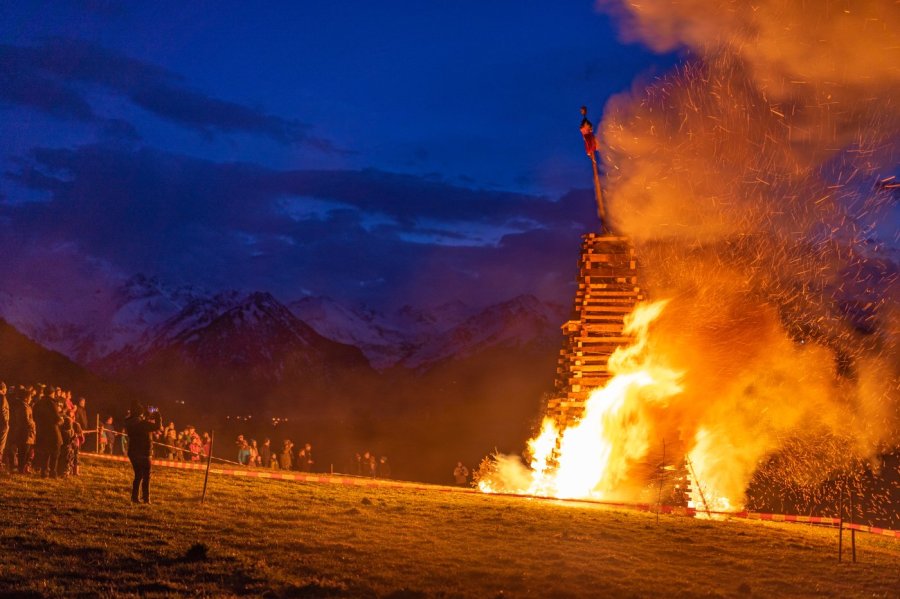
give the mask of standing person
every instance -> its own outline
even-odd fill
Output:
[[[204,432],[202,436],[202,448],[201,446],[202,456],[205,458],[210,457],[211,453],[212,439],[210,433]]]
[[[304,448],[305,454],[305,460],[306,462],[304,470],[308,472],[313,472],[314,462],[312,452],[312,447],[311,443],[306,443]]]
[[[102,431],[105,442],[105,449],[104,453],[107,453],[111,455],[115,453],[114,449],[115,445],[115,438],[114,421],[112,416],[108,416],[102,426]]]
[[[170,422],[165,429],[163,435],[163,442],[166,447],[164,447],[166,454],[168,460],[176,460],[176,446],[178,438],[178,434],[174,424],[174,422]]]
[[[281,470],[292,470],[293,452],[293,445],[292,441],[288,439],[283,442],[283,448],[278,457],[278,463]]]
[[[88,414],[86,408],[86,399],[83,397],[78,397],[75,416],[75,420],[83,432],[89,430]]]
[[[272,455],[271,440],[267,437],[263,442],[259,449],[260,465],[265,468],[271,468]]]
[[[125,428],[129,439],[128,446],[128,456],[134,471],[134,478],[132,486],[131,501],[138,504],[140,491],[141,501],[150,504],[150,483],[152,444],[152,435],[162,429],[162,419],[157,409],[147,414],[140,403],[134,401],[131,406],[130,415],[126,422]]]
[[[202,441],[200,436],[193,425],[188,425],[189,439],[190,460],[193,462],[199,462],[200,460],[202,449]]]
[[[21,388],[11,405],[11,432],[10,439],[12,446],[9,452],[10,466],[15,460],[19,474],[30,474],[32,461],[34,456],[33,451],[36,438],[36,426],[33,418],[32,401],[34,394],[33,386],[26,389]]]
[[[58,457],[63,440],[60,427],[64,421],[51,391],[51,395],[42,395],[34,405],[33,412],[36,429],[35,458],[39,469],[43,478],[51,477],[56,478],[58,474],[57,471]]]
[[[10,408],[7,396],[7,387],[4,381],[0,381],[0,470],[4,469],[4,463],[3,458],[5,451],[10,425]]]
[[[305,447],[301,447],[298,451],[295,462],[296,469],[301,472],[306,472],[307,465],[307,461],[306,456]]]
[[[260,464],[260,456],[258,447],[257,442],[254,438],[250,442],[249,449],[250,453],[248,465],[252,467],[258,467]]]
[[[119,448],[119,455],[126,456],[128,453],[128,445],[129,441],[126,428],[124,425],[120,427],[118,438]],[[152,438],[151,440],[151,447],[152,445]]]
[[[466,485],[468,481],[469,471],[467,467],[463,465],[463,464],[460,460],[456,466],[453,472],[454,478],[457,485],[464,486]]]
[[[245,466],[250,465],[251,450],[250,445],[244,437],[244,435],[239,435],[236,444],[238,448],[237,457],[238,463]]]
[[[379,478],[390,479],[392,474],[390,465],[386,456],[382,456],[379,461],[378,470]]]
[[[78,476],[80,473],[80,466],[79,459],[80,449],[86,441],[84,431],[81,425],[76,411],[73,424],[74,440],[72,447],[72,455],[70,468],[72,476]]]

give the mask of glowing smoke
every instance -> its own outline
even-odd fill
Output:
[[[844,468],[852,456],[869,457],[900,442],[900,401],[898,397],[898,269],[890,254],[898,240],[895,190],[891,189],[900,150],[900,11],[894,0],[830,2],[646,0],[639,2],[599,2],[620,17],[625,37],[661,50],[687,49],[687,60],[672,73],[609,101],[600,130],[606,189],[613,229],[634,239],[641,262],[641,286],[656,298],[672,298],[648,339],[644,351],[682,375],[679,392],[667,397],[664,409],[639,410],[626,426],[640,428],[643,446],[615,465],[617,486],[637,490],[642,482],[636,465],[666,441],[673,454],[690,455],[697,478],[710,493],[740,504],[753,474],[767,458],[791,449],[785,476],[812,485]],[[546,458],[527,470],[503,457],[492,481],[498,487],[559,496],[559,472],[547,472]],[[574,493],[595,496],[604,484],[589,480],[591,488]],[[609,434],[600,427],[592,436]]]
[[[655,296],[674,298],[651,339],[655,350],[685,372],[684,391],[674,400],[665,418],[655,422],[657,438],[680,438],[691,452],[700,434],[706,458],[696,460],[697,477],[728,497],[739,500],[761,459],[800,439],[811,449],[808,462],[835,469],[850,455],[869,456],[898,440],[897,268],[878,243],[879,235],[896,244],[896,198],[881,183],[897,172],[900,123],[900,14],[896,2],[648,1],[637,3],[600,3],[620,15],[625,35],[663,51],[683,47],[692,51],[684,66],[646,87],[610,100],[602,125],[607,194],[614,228],[635,239],[642,262],[642,285]]]

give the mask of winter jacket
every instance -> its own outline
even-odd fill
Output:
[[[33,410],[33,415],[36,428],[36,444],[41,447],[60,447],[63,441],[61,433],[60,426],[63,422],[63,418],[56,402],[48,397],[43,397],[35,403]]]
[[[146,419],[142,416],[135,416],[131,417],[126,420],[125,427],[128,437],[127,455],[131,458],[145,458],[149,459],[152,455],[153,434],[161,430],[161,419],[158,414],[153,416],[153,420]]]
[[[11,443],[17,446],[32,445],[35,443],[36,433],[36,428],[31,404],[20,398],[15,398],[11,405],[11,422],[10,439]]]

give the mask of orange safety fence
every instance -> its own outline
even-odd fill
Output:
[[[806,523],[838,527],[842,525],[844,529],[853,530],[900,539],[900,531],[846,522],[840,518],[834,517],[763,513],[747,511],[715,511],[699,510],[690,507],[587,499],[557,499],[518,494],[495,493],[500,496],[559,501],[566,503],[577,503],[619,508],[645,512],[691,517],[702,514],[761,521]],[[247,469],[247,467],[233,468],[210,466],[209,472],[227,476],[333,484],[372,488],[391,488],[471,494],[482,494],[481,491],[471,488],[373,478],[341,474],[326,474]],[[151,464],[158,466],[194,470],[206,470],[207,466],[203,463],[152,459]],[[127,457],[104,454],[83,453],[80,455],[116,461],[128,461]]]

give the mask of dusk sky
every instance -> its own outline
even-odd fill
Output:
[[[579,106],[586,103],[596,124],[610,95],[629,90],[633,81],[667,71],[676,58],[620,42],[613,21],[590,2],[287,2],[283,3],[183,2],[126,3],[109,0],[21,2],[0,6],[0,234],[7,257],[0,264],[0,291],[76,295],[114,285],[137,272],[158,277],[166,284],[270,291],[285,301],[310,293],[376,305],[435,304],[452,298],[479,305],[525,293],[568,303],[581,233],[597,226],[590,190],[591,174],[578,130]]]

